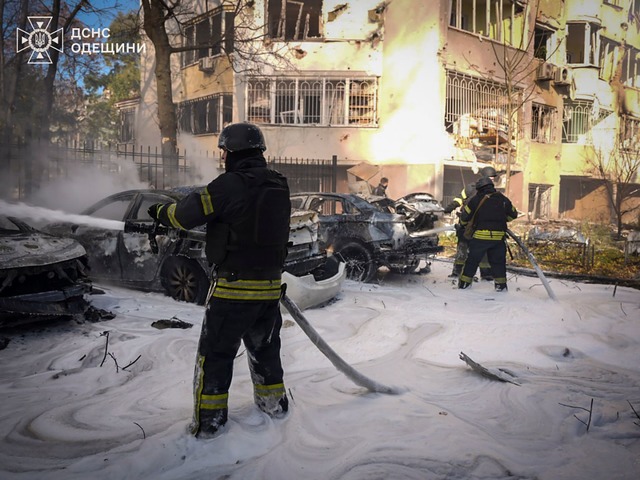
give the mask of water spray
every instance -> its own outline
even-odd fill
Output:
[[[0,200],[0,215],[3,215],[23,219],[27,218],[32,220],[50,223],[57,222],[66,222],[111,230],[124,231],[125,226],[125,222],[100,218],[77,214],[72,214],[58,210],[48,209],[43,207],[31,206],[21,202],[15,203],[10,203]]]

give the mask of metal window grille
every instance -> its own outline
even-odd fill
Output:
[[[531,140],[536,142],[543,143],[554,143],[555,139],[556,109],[552,107],[545,105],[533,103],[532,106]]]
[[[579,100],[571,102],[567,102],[564,107],[563,130],[562,143],[577,143],[580,141],[586,144],[590,142],[589,134],[592,128],[593,110],[593,102],[585,100]]]
[[[445,122],[447,130],[461,133],[461,124],[473,123],[475,130],[480,132],[490,130],[497,130],[503,133],[507,132],[510,117],[519,102],[520,92],[512,93],[511,102],[506,86],[493,81],[479,78],[453,71],[447,71]],[[516,125],[512,125],[512,132],[517,132],[518,114],[512,119]]]
[[[247,87],[247,120],[251,122],[281,125],[364,126],[377,126],[377,78],[347,78],[343,79],[298,77],[250,78]]]

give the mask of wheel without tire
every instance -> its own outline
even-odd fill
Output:
[[[167,259],[164,263],[161,272],[161,282],[167,295],[175,299],[201,305],[205,302],[209,286],[209,281],[205,272],[198,262],[192,259],[184,257],[174,256]]]
[[[371,251],[363,245],[357,242],[348,242],[338,248],[335,254],[344,261],[347,279],[365,282],[369,282],[374,278],[376,271],[376,266]]]

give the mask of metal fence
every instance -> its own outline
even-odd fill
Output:
[[[84,145],[62,145],[41,143],[26,145],[0,145],[0,196],[12,200],[24,200],[50,182],[65,178],[74,179],[76,174],[83,168],[91,172],[105,172],[121,178],[136,176],[138,181],[152,188],[164,189],[176,186],[208,182],[213,178],[204,178],[199,171],[198,165],[221,165],[219,157],[208,152],[193,154],[179,151],[176,156],[169,157],[163,156],[159,148],[144,147],[131,145],[100,148]],[[267,159],[269,166],[288,176],[291,192],[312,191],[336,191],[337,159],[271,158]]]

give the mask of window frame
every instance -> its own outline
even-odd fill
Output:
[[[203,14],[193,18],[185,25],[182,37],[182,47],[195,47],[199,44],[199,40],[212,45],[211,47],[194,48],[193,50],[188,50],[181,53],[180,63],[182,68],[197,64],[201,58],[214,57],[233,52],[234,46],[234,26],[235,16],[233,12],[229,11],[224,7],[220,6]]]
[[[338,76],[334,74],[328,76],[290,76],[256,77],[249,78],[246,83],[246,98],[245,117],[247,121],[259,124],[282,126],[369,127],[378,127],[378,112],[379,78],[374,76]]]
[[[320,40],[324,39],[323,26],[323,0],[267,0],[265,3],[266,33],[268,38],[278,41],[299,41]],[[303,19],[305,15],[305,20],[303,25],[300,23]],[[309,26],[314,22],[313,27]]]
[[[556,134],[557,110],[555,107],[535,102],[532,102],[531,111],[531,141],[538,143],[551,144],[555,143]],[[545,125],[545,118],[547,123]]]
[[[195,135],[215,134],[220,133],[224,125],[232,122],[232,107],[233,95],[229,93],[218,93],[181,102],[177,105],[178,115],[178,122],[179,132]]]

